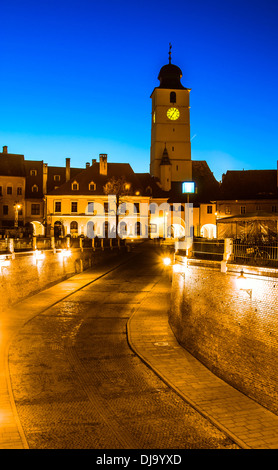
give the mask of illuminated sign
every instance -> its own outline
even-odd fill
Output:
[[[189,182],[183,182],[182,185],[182,193],[187,194],[191,193],[195,193],[195,183],[191,181]]]

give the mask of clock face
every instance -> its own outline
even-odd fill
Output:
[[[167,112],[167,117],[171,120],[177,120],[179,118],[180,114],[179,110],[177,108],[171,107],[173,108],[169,108]]]

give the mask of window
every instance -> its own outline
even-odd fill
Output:
[[[119,206],[118,213],[122,215],[126,213],[126,203],[121,203]]]
[[[176,103],[176,93],[175,92],[171,92],[170,95],[170,103]]]
[[[31,169],[30,172],[30,176],[36,176],[37,174],[37,170],[33,169]]]
[[[33,185],[32,188],[32,192],[38,192],[38,186],[37,185]]]
[[[94,202],[88,202],[87,211],[89,213],[94,213]]]
[[[78,203],[76,202],[71,202],[71,212],[73,213],[77,213],[78,211]]]
[[[70,231],[71,235],[77,235],[78,233],[78,223],[76,221],[72,221],[70,224]]]
[[[22,195],[22,187],[17,187],[17,195]]]
[[[54,180],[55,182],[60,181],[60,175],[54,175]]]
[[[61,202],[59,201],[55,201],[54,205],[54,209],[55,213],[60,213],[61,211]]]
[[[12,195],[12,186],[7,186],[7,193],[8,195]]]
[[[276,206],[272,206],[272,212],[275,212],[276,214],[277,210],[277,206],[275,205]]]
[[[213,206],[209,205],[207,207],[207,214],[212,214],[212,207]]]
[[[172,146],[172,151],[174,151],[174,146]]]
[[[31,215],[40,215],[40,204],[31,204]]]
[[[176,171],[178,171],[178,165],[176,165]]]
[[[8,215],[9,211],[8,208],[9,210],[8,205],[3,205],[3,215]]]
[[[93,181],[89,183],[89,190],[91,191],[95,191],[96,189],[96,185]]]
[[[134,213],[135,213],[139,214],[140,212],[140,203],[134,203]]]
[[[4,195],[3,194],[3,189],[1,185],[0,187],[0,196]]]
[[[245,214],[246,212],[246,206],[241,206],[240,211],[241,214]]]
[[[226,206],[225,209],[225,214],[230,214],[231,212],[230,206]]]
[[[79,190],[79,185],[75,180],[72,184],[72,190],[74,191]]]
[[[108,213],[109,211],[109,203],[108,202],[104,202],[104,209],[105,213]]]

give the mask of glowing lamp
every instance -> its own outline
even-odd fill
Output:
[[[167,257],[165,257],[164,259],[163,257],[163,262],[165,266],[170,266],[171,264],[171,258]]]
[[[244,275],[243,269],[240,274],[237,278],[237,285],[239,289],[239,290],[244,291],[249,295],[250,299],[252,298],[252,290],[248,285],[248,281]]]

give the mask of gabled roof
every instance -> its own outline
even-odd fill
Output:
[[[66,181],[66,168],[64,167],[48,166],[47,190],[47,193],[50,193],[56,186],[61,187]],[[73,178],[85,169],[79,168],[70,168],[70,176],[71,180]],[[55,182],[54,178],[55,174],[60,176],[60,180]]]
[[[12,154],[0,153],[0,176],[16,176],[23,177],[25,176],[24,159],[24,155],[16,154]]]
[[[123,163],[107,163],[107,175],[100,175],[99,162],[94,162],[91,166],[79,172],[73,176],[71,175],[70,181],[64,183],[59,188],[50,190],[47,194],[56,195],[88,195],[92,196],[97,195],[105,195],[103,188],[107,182],[113,178],[113,177],[117,179],[123,177],[125,178],[127,182],[131,184],[131,192],[139,191],[142,195],[143,189],[140,180],[134,172],[129,164]],[[79,185],[79,190],[72,190],[72,184],[75,180]],[[91,182],[95,182],[96,188],[94,191],[89,190],[89,185]]]
[[[229,171],[223,176],[220,188],[219,199],[222,200],[243,200],[266,199],[278,198],[277,175],[277,170],[243,170],[241,171]]]

